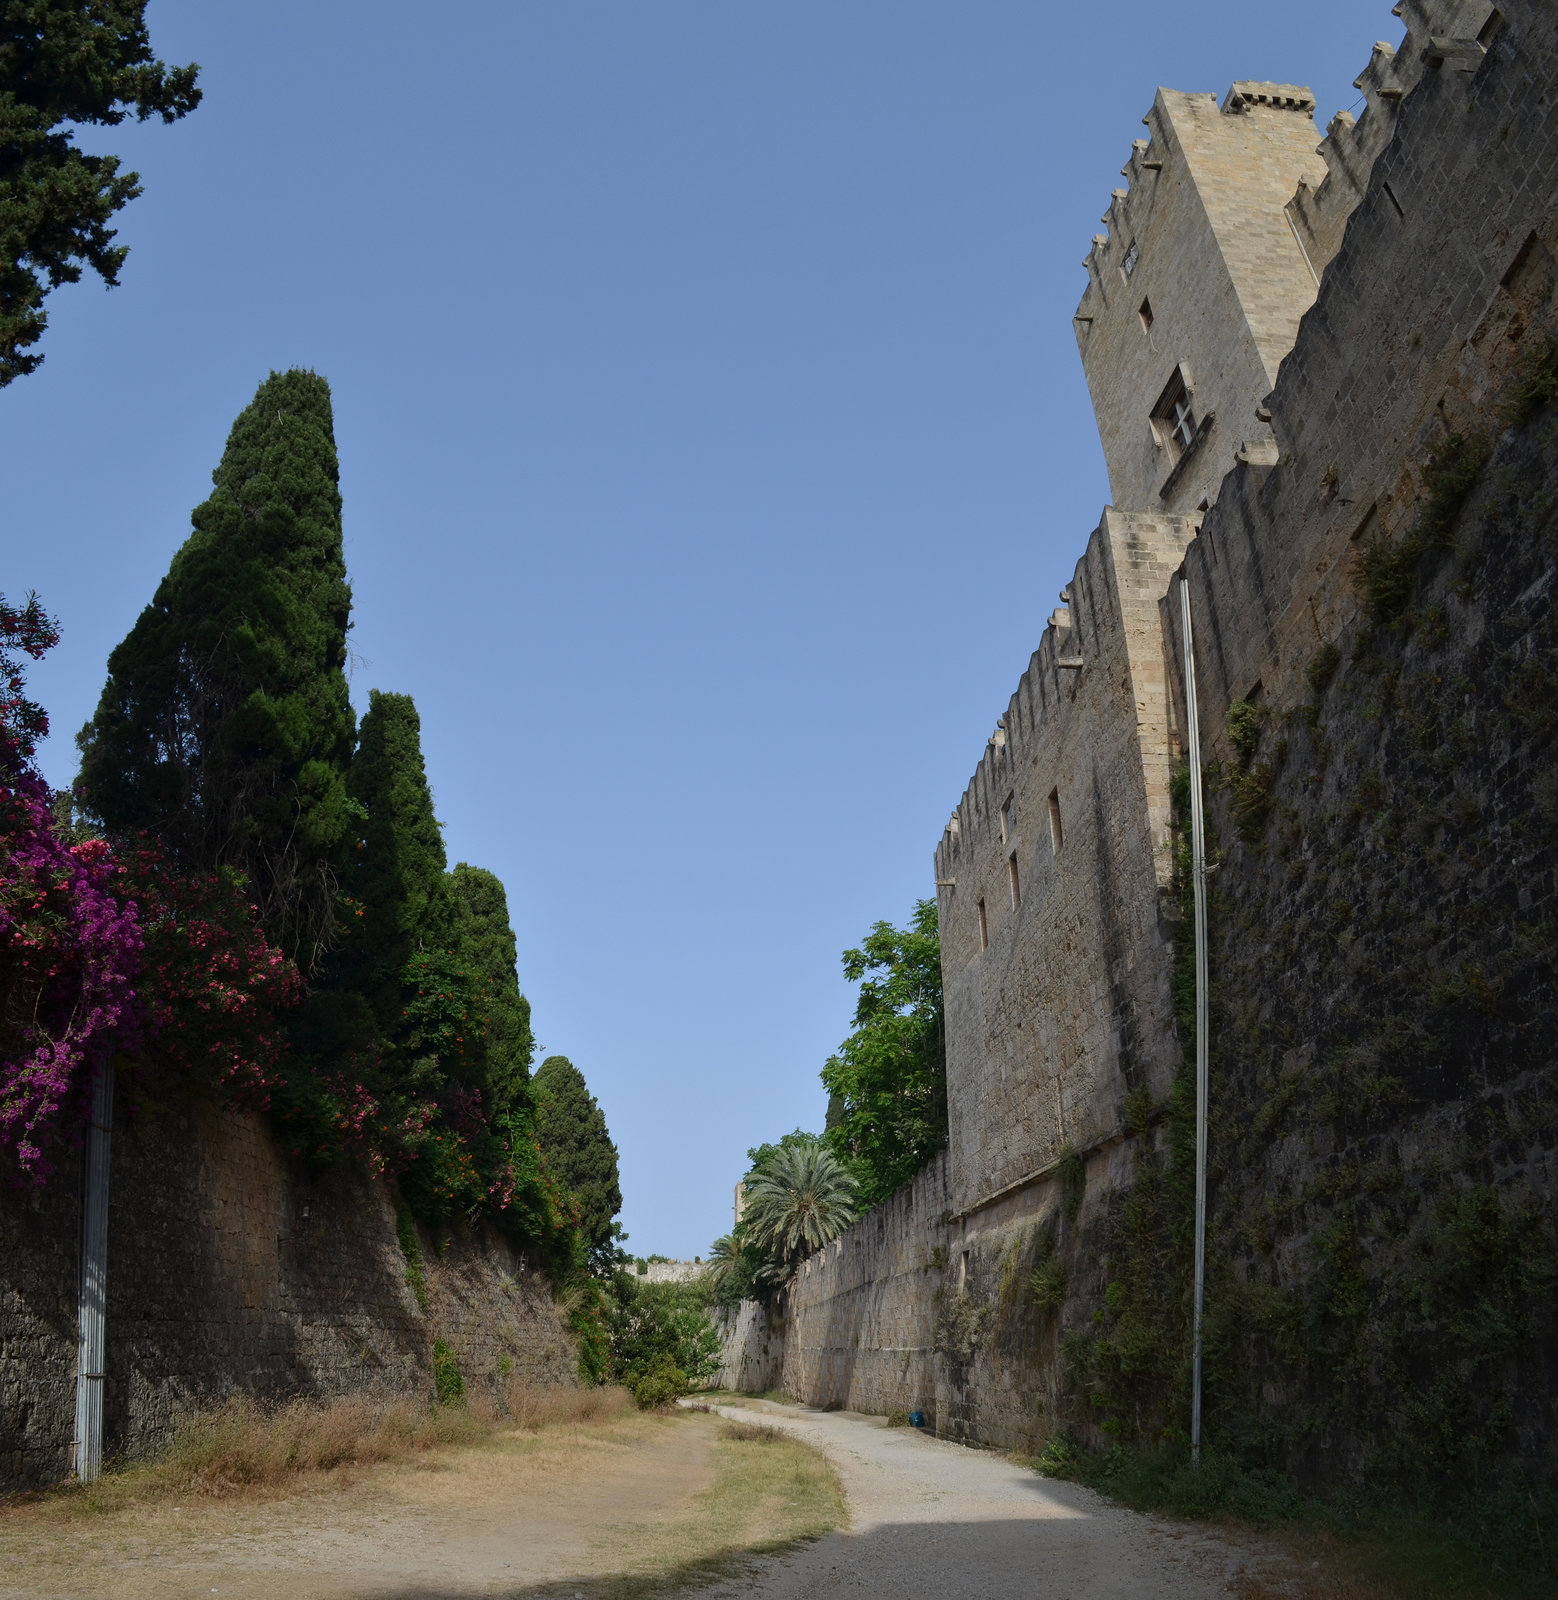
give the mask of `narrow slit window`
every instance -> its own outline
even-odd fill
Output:
[[[1129,246],[1122,261],[1122,271],[1127,280],[1131,277],[1139,260],[1140,254],[1138,244],[1133,240]]]
[[[1051,791],[1048,802],[1050,834],[1053,852],[1058,855],[1063,844],[1063,833],[1061,811],[1057,789]]]
[[[1008,796],[1003,804],[1001,812],[1001,820],[1003,843],[1015,835],[1017,814],[1014,794]]]
[[[1139,307],[1139,315],[1144,332],[1149,332],[1154,322],[1154,314],[1148,298],[1144,298]]]
[[[977,917],[980,951],[988,949],[988,926],[985,901],[982,897],[977,903]]]
[[[1020,907],[1020,893],[1019,872],[1016,854],[1014,851],[1008,858],[1008,876],[1011,907],[1014,912]]]

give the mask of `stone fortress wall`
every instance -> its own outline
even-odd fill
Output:
[[[1399,538],[1418,506],[1424,453],[1449,431],[1485,420],[1518,356],[1553,319],[1558,233],[1558,14],[1538,0],[1402,0],[1403,42],[1378,46],[1360,79],[1368,110],[1335,118],[1317,153],[1308,92],[1285,85],[1238,83],[1225,98],[1160,92],[1089,264],[1077,333],[1105,444],[1114,496],[935,853],[947,1002],[949,1152],[812,1261],[782,1303],[783,1384],[801,1400],[874,1410],[926,1409],[945,1436],[1027,1448],[1088,1409],[1060,1355],[1065,1333],[1085,1334],[1103,1295],[1110,1202],[1167,1143],[1163,1095],[1183,1056],[1170,991],[1180,912],[1173,888],[1169,771],[1185,762],[1178,575],[1186,575],[1195,612],[1204,758],[1228,757],[1225,715],[1234,698],[1295,706],[1316,651],[1358,625],[1354,561],[1361,540]],[[1201,432],[1189,453],[1165,448],[1148,415],[1174,369],[1183,368]],[[1025,1290],[1032,1267],[1051,1246],[1073,1263],[1064,1305],[1037,1311]],[[732,1329],[729,1372],[775,1368],[775,1333],[749,1316]],[[1329,1133],[1291,1142],[1283,1154],[1298,1191],[1334,1154]],[[1276,870],[1246,851],[1242,870],[1258,878]],[[1294,1211],[1312,1233],[1330,1214]]]
[[[165,1444],[180,1420],[240,1393],[264,1400],[331,1398],[364,1391],[432,1392],[432,1341],[444,1339],[469,1388],[496,1392],[511,1375],[547,1386],[577,1382],[574,1340],[544,1281],[495,1233],[453,1239],[442,1252],[424,1230],[419,1233],[425,1312],[411,1283],[386,1188],[347,1163],[312,1178],[281,1153],[262,1118],[208,1106],[185,1111],[125,1115],[122,1095],[111,1147],[104,1457],[144,1458]],[[64,1161],[43,1186],[0,1196],[0,1490],[56,1482],[71,1470],[75,1399],[80,1157]]]

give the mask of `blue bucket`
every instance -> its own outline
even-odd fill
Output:
[[[917,1410],[909,1413],[909,1421],[911,1426],[915,1428],[924,1428],[925,1424],[925,1416],[923,1412]]]

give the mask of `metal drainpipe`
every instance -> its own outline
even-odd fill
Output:
[[[100,1478],[102,1464],[109,1161],[115,1071],[110,1060],[101,1067],[95,1081],[85,1149],[80,1286],[78,1308],[78,1363],[74,1463],[77,1480],[87,1484]]]
[[[1201,757],[1190,597],[1187,578],[1181,572],[1180,585],[1185,667],[1185,683],[1192,833],[1192,876],[1194,900],[1196,1015],[1196,1146],[1192,1405],[1191,1436],[1193,1462],[1199,1463],[1201,1446],[1203,1320],[1205,1265],[1207,1157],[1207,1110],[1209,1069],[1208,972],[1205,841]]]

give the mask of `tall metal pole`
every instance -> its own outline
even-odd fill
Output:
[[[1202,1375],[1207,1165],[1207,1108],[1209,1073],[1208,968],[1205,839],[1201,757],[1190,596],[1187,578],[1181,573],[1180,584],[1185,670],[1185,688],[1191,813],[1194,914],[1196,1012],[1195,1195],[1193,1349],[1191,1439],[1193,1460],[1199,1463],[1201,1447]]]
[[[91,1113],[85,1142],[80,1286],[78,1308],[78,1361],[74,1463],[77,1480],[87,1484],[100,1478],[102,1462],[109,1164],[114,1085],[114,1066],[109,1060],[101,1066],[94,1082]]]

